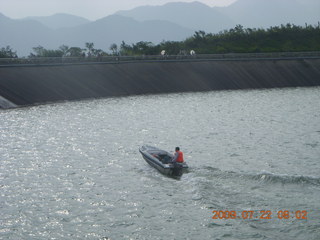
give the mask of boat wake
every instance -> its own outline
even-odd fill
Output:
[[[259,182],[272,183],[291,184],[308,184],[313,185],[320,186],[320,179],[319,177],[307,176],[299,175],[295,175],[289,176],[291,175],[282,174],[262,173],[258,173],[260,174],[253,175],[249,175],[251,179],[261,181]]]
[[[220,169],[209,166],[204,166],[206,167],[194,168],[189,169],[189,172],[194,172],[196,176],[207,177],[207,179],[235,179],[250,180],[256,182],[268,184],[298,184],[320,186],[320,177],[313,176],[295,175],[280,174],[276,174],[269,172],[263,171],[259,173],[242,173],[231,171],[224,171]]]

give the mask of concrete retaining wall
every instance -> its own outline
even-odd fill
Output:
[[[1,108],[29,105],[68,100],[76,100],[90,98],[97,98],[132,95],[180,92],[221,90],[232,89],[280,88],[285,87],[312,86],[320,86],[320,59],[274,59],[264,60],[200,61],[170,61],[140,62],[68,65],[16,66],[0,66],[0,95],[3,101],[11,104],[2,104]]]

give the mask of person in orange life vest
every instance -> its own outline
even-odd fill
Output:
[[[174,156],[172,160],[173,163],[183,163],[184,161],[183,156],[183,152],[179,150],[181,149],[178,147],[176,147],[175,150]]]

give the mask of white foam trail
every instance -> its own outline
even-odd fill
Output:
[[[0,108],[8,109],[9,108],[13,108],[17,107],[17,105],[6,99],[1,96],[0,97]]]

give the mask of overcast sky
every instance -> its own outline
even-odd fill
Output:
[[[176,2],[180,1],[187,2],[192,2],[196,0],[0,0],[0,12],[10,18],[21,18],[29,16],[48,16],[57,13],[67,13],[87,18],[90,20],[95,20],[112,14],[119,10],[127,10],[138,6],[151,5],[162,5],[169,2]],[[199,2],[203,2],[209,6],[226,6],[237,0],[198,0]]]

